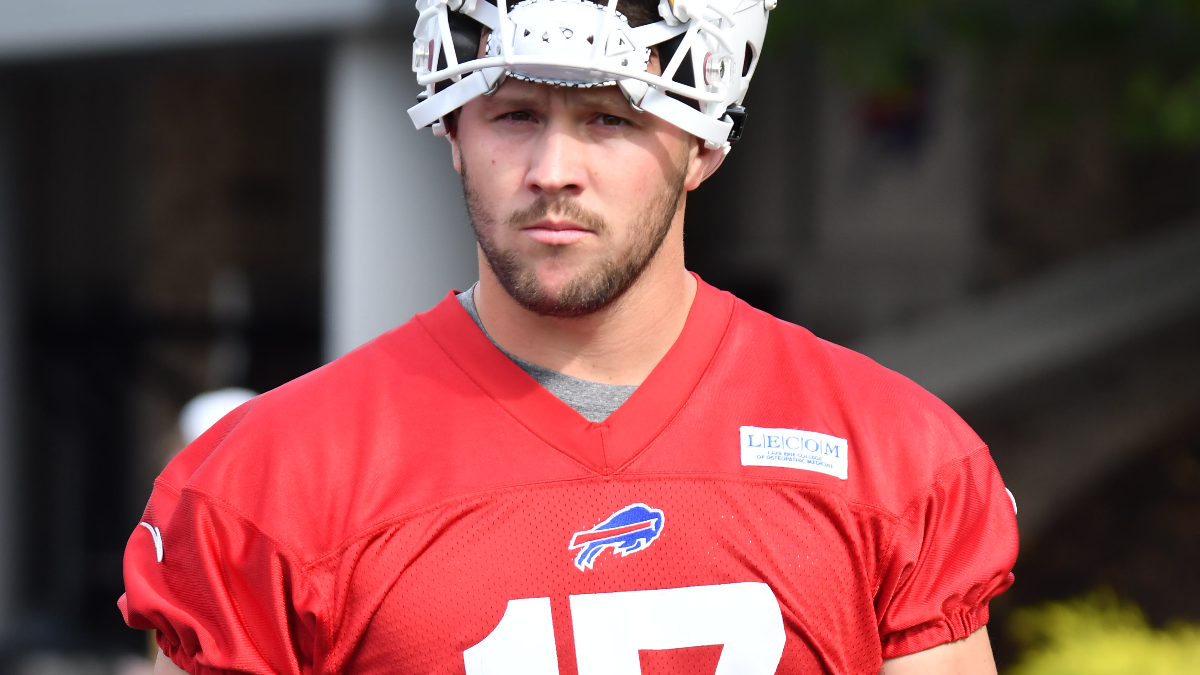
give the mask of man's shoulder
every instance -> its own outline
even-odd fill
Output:
[[[407,437],[421,434],[420,423],[430,412],[446,405],[447,398],[463,399],[453,391],[469,384],[427,335],[417,321],[410,321],[320,368],[261,395],[234,411],[189,446],[165,469],[159,482],[215,505],[309,558],[337,544],[339,537],[348,533],[329,525],[337,519],[348,528],[370,517],[375,487],[370,478],[395,474],[409,444]]]
[[[938,431],[955,436],[967,433],[972,440],[974,435],[957,414],[938,398],[907,377],[885,367],[864,355],[816,336],[806,328],[777,318],[739,301],[727,344],[732,357],[738,361],[758,361],[771,386],[802,389],[810,399],[812,394],[821,393],[817,398],[830,407],[886,418],[898,417],[909,419],[914,415],[928,419]]]
[[[332,432],[339,434],[368,432],[373,418],[363,415],[363,411],[383,408],[404,409],[405,398],[418,394],[423,400],[440,393],[438,385],[452,375],[454,365],[442,356],[441,351],[414,319],[381,335],[331,362],[257,397],[227,440],[259,440],[274,446],[289,437],[309,437]]]
[[[894,512],[922,488],[932,483],[939,471],[987,448],[966,422],[945,403],[913,381],[859,353],[817,337],[807,329],[779,319],[739,302],[721,361],[713,365],[720,381],[760,400],[770,422],[782,422],[776,426],[816,431],[849,441],[852,471],[858,474],[846,487],[858,498]]]

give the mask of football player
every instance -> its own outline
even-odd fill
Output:
[[[708,286],[685,268],[683,222],[687,196],[718,168],[746,118],[741,103],[756,66],[773,0],[609,0],[524,0],[512,6],[479,0],[420,0],[413,67],[426,93],[410,113],[416,125],[447,136],[478,241],[480,282],[358,350],[240,407],[199,438],[165,469],[127,546],[122,611],[130,627],[156,630],[159,673],[466,673],[470,675],[631,675],[655,673],[995,674],[986,627],[989,600],[1009,586],[1018,546],[1014,508],[984,444],[950,409],[905,378]]]

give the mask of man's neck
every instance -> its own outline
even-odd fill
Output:
[[[565,318],[543,316],[525,309],[510,297],[481,256],[480,283],[476,288],[475,301],[482,322],[491,338],[504,350],[526,361],[581,379],[609,384],[640,385],[672,346],[682,331],[696,293],[697,281],[683,266],[682,256],[662,251],[628,291],[605,309],[585,317]]]

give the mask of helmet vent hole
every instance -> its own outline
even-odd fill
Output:
[[[529,37],[531,33],[529,29],[525,29],[524,32],[524,37]]]
[[[587,38],[587,42],[590,44],[594,44],[594,36],[590,35]]]
[[[562,27],[560,29],[565,39],[571,39],[573,36],[573,32],[570,28]]]
[[[748,41],[746,45],[742,71],[742,77],[746,77],[753,70],[755,55],[752,43]]]
[[[541,38],[543,42],[549,43],[549,37],[548,32],[544,32]]]

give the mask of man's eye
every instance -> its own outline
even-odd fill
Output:
[[[626,120],[615,115],[605,114],[600,116],[599,121],[606,126],[620,126],[626,124]]]
[[[502,116],[502,117],[511,121],[522,122],[533,121],[533,116],[527,111],[513,111]]]

